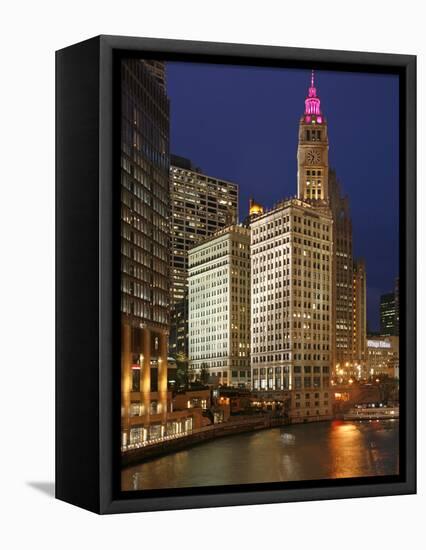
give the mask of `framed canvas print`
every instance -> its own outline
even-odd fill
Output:
[[[57,226],[56,497],[98,513],[108,513],[415,493],[415,305],[416,301],[415,250],[416,61],[414,56],[102,36],[57,51],[56,109],[57,115]]]

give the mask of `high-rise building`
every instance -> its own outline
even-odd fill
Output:
[[[184,411],[171,413],[171,395],[168,391],[168,350],[170,295],[170,234],[169,225],[170,203],[169,178],[169,102],[164,89],[152,73],[148,64],[138,59],[126,59],[121,66],[122,102],[121,123],[121,323],[122,330],[121,347],[121,429],[123,450],[143,444],[147,441],[163,437],[168,433],[180,433],[192,429],[193,414]]]
[[[354,368],[357,378],[365,378],[368,374],[366,370],[367,358],[366,340],[367,328],[366,301],[366,272],[364,260],[360,259],[354,263],[353,274],[353,353],[352,355]]]
[[[202,379],[203,371],[211,384],[238,387],[250,386],[250,230],[242,225],[232,225],[217,232],[189,250],[189,345],[190,373]]]
[[[399,328],[399,310],[397,313],[396,296],[395,292],[385,294],[381,295],[380,302],[380,332],[382,336],[397,336]],[[399,301],[399,294],[398,296],[398,303]],[[398,327],[397,324],[397,318],[398,320]]]
[[[154,60],[143,60],[142,63],[149,69],[150,73],[161,87],[166,94],[166,67],[164,61]]]
[[[334,227],[330,202],[327,122],[322,112],[312,72],[311,82],[299,126],[297,187],[298,199],[284,201],[271,210],[257,215],[251,222],[252,313],[251,317],[252,329],[251,357],[253,390],[291,390],[290,416],[295,420],[323,418],[332,416],[332,395],[329,389],[334,345],[334,273],[335,257],[333,245]],[[352,292],[352,280],[347,292]]]
[[[395,335],[399,336],[399,328],[400,308],[400,304],[399,283],[399,277],[397,277],[395,281],[395,292],[394,290],[395,298]]]
[[[330,204],[333,220],[334,264],[333,270],[334,282],[333,286],[334,296],[333,321],[334,329],[333,360],[334,372],[338,371],[352,377],[355,366],[353,353],[354,349],[354,318],[353,287],[354,275],[352,241],[352,223],[350,214],[348,197],[342,195],[341,186],[333,169],[329,173]]]
[[[332,217],[326,207],[319,208],[297,199],[292,199],[281,203],[271,210],[257,216],[251,223],[251,331],[252,335],[251,348],[252,381],[254,390],[291,390],[291,417],[296,420],[330,417],[332,413],[331,393],[329,389],[331,369],[332,335]]]
[[[237,222],[238,214],[238,188],[237,184],[204,174],[201,169],[193,165],[190,160],[172,155],[171,161],[170,176],[171,213],[171,294],[172,309],[170,337],[170,352],[172,356],[182,355],[186,358],[188,351],[188,250],[220,229]]]
[[[333,219],[333,241],[334,245],[333,266],[333,340],[333,369],[351,369],[353,365],[353,306],[352,301],[353,271],[352,240],[352,226],[348,198],[342,195],[341,187],[334,170],[329,168],[328,156],[329,146],[327,121],[321,110],[321,106],[314,81],[314,76],[312,72],[311,83],[305,103],[305,111],[300,121],[299,130],[298,161],[298,197],[318,207],[325,203],[330,207]]]

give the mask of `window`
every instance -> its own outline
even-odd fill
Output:
[[[140,416],[140,402],[130,403],[130,415],[131,417]]]
[[[143,441],[143,427],[135,427],[130,429],[130,444],[137,444]]]
[[[159,424],[157,425],[151,425],[149,428],[149,436],[150,440],[159,438],[162,436],[161,429],[161,425]]]
[[[140,391],[140,368],[135,366],[132,369],[132,391]]]

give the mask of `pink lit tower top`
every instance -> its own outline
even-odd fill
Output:
[[[327,203],[329,198],[328,189],[328,152],[329,148],[327,122],[321,110],[321,104],[320,99],[317,95],[317,90],[315,86],[315,75],[312,69],[308,94],[305,101],[305,107],[304,112],[300,119],[299,130],[299,137],[297,157],[298,163],[298,197],[303,200],[318,205]]]
[[[311,84],[309,88],[308,95],[305,100],[305,121],[309,123],[312,121],[312,115],[316,115],[316,122],[322,123],[322,116],[321,112],[320,99],[317,95],[317,92],[314,81],[314,70],[312,70],[311,75]]]

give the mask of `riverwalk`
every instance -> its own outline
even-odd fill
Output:
[[[128,449],[122,453],[122,466],[124,467],[135,464],[161,456],[166,454],[175,452],[194,445],[217,438],[224,437],[247,432],[277,427],[289,424],[290,420],[285,417],[273,417],[269,415],[255,416],[235,418],[231,421],[210,425],[181,434],[178,434],[150,442],[146,442]]]

